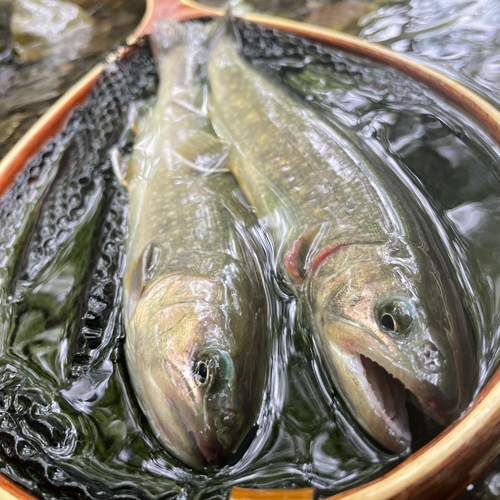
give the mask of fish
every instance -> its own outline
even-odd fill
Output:
[[[477,374],[475,340],[452,267],[425,217],[419,216],[404,191],[385,179],[363,156],[352,140],[317,110],[244,59],[235,26],[227,28],[211,52],[208,64],[209,114],[216,133],[228,144],[231,169],[274,243],[278,268],[295,292],[299,305],[305,313],[314,339],[338,393],[356,422],[384,449],[393,453],[406,453],[412,448],[412,434],[409,409],[414,406],[422,416],[439,426],[447,425],[461,414],[469,402]]]
[[[227,148],[213,133],[206,112],[206,88],[203,83],[205,54],[211,27],[200,22],[184,23],[167,22],[154,30],[153,45],[159,76],[158,96],[150,115],[137,120],[136,127],[138,136],[123,181],[129,192],[129,210],[123,281],[123,304],[126,363],[139,404],[157,438],[169,452],[191,468],[200,471],[226,465],[254,426],[260,411],[268,373],[270,340],[267,325],[267,297],[263,281],[260,260],[250,244],[249,229],[256,220],[237,198],[243,199],[235,179],[225,166]]]

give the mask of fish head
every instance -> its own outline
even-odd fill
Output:
[[[396,453],[404,452],[411,446],[412,438],[408,413],[408,404],[441,426],[447,425],[460,414],[469,400],[474,378],[475,357],[470,328],[458,293],[446,271],[438,267],[433,259],[421,249],[410,248],[400,242],[393,245],[367,244],[338,245],[310,274],[307,280],[309,313],[314,317],[314,327],[319,330],[333,368],[336,386],[350,410],[362,427],[385,448]]]
[[[171,453],[193,468],[198,470],[225,464],[229,456],[236,451],[253,424],[261,395],[246,389],[258,382],[258,377],[248,366],[241,348],[232,332],[240,321],[240,315],[225,298],[224,284],[204,277],[175,275],[160,280],[148,287],[135,310],[129,327],[135,331],[126,345],[129,367],[140,404],[156,436]]]

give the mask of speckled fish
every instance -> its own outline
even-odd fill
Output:
[[[154,37],[160,82],[157,100],[151,116],[141,127],[126,177],[129,193],[129,232],[126,244],[126,266],[124,276],[124,309],[127,365],[139,403],[157,437],[171,453],[193,468],[224,464],[254,425],[259,412],[266,381],[269,354],[265,294],[257,260],[245,243],[245,216],[249,215],[235,197],[238,187],[232,174],[221,169],[227,157],[227,150],[212,133],[207,119],[202,78],[203,61],[209,28],[200,23],[175,24],[163,24]]]
[[[217,133],[230,145],[231,169],[273,238],[282,271],[295,288],[301,304],[305,306],[313,332],[322,350],[339,393],[360,425],[385,448],[394,452],[403,452],[410,447],[412,440],[407,401],[443,426],[457,417],[469,402],[477,371],[473,336],[451,270],[431,229],[420,221],[394,187],[387,185],[334,126],[307,104],[253,67],[240,56],[235,38],[226,33],[221,39],[211,55],[208,67],[211,118]]]

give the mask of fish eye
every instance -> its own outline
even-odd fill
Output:
[[[413,319],[413,308],[409,302],[403,299],[391,299],[389,300],[385,300],[376,306],[376,318],[380,326],[383,330],[392,334],[404,334],[409,332]]]
[[[210,379],[211,375],[211,371],[209,365],[204,361],[198,361],[195,366],[193,374],[196,382],[201,386],[206,385]]]
[[[386,312],[381,315],[381,320],[380,320],[382,327],[390,331],[397,331],[398,326],[396,321],[392,315],[392,314]]]
[[[199,352],[194,357],[192,367],[193,378],[198,387],[210,388],[216,390],[227,384],[233,375],[234,371],[233,363],[229,354],[223,351],[213,352],[204,350],[203,352]]]

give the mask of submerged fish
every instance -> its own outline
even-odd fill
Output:
[[[129,232],[126,244],[126,267],[124,275],[124,298],[127,364],[138,400],[155,434],[170,452],[193,468],[201,469],[206,465],[221,465],[235,451],[254,424],[259,412],[266,381],[269,352],[265,295],[258,263],[243,243],[246,212],[235,198],[238,187],[233,175],[220,169],[227,157],[227,150],[212,133],[204,106],[202,72],[208,28],[201,23],[163,24],[155,37],[160,83],[157,100],[149,121],[145,121],[134,150],[126,180],[129,191]]]
[[[316,111],[255,69],[240,56],[234,37],[225,33],[212,52],[208,67],[211,118],[218,134],[230,145],[231,169],[274,240],[283,270],[306,308],[310,323],[328,362],[337,389],[359,424],[385,448],[394,452],[404,452],[410,445],[412,439],[406,402],[410,402],[441,425],[447,424],[459,415],[469,401],[475,378],[476,363],[474,342],[450,268],[432,231],[420,220],[393,186],[386,185],[346,139]]]

